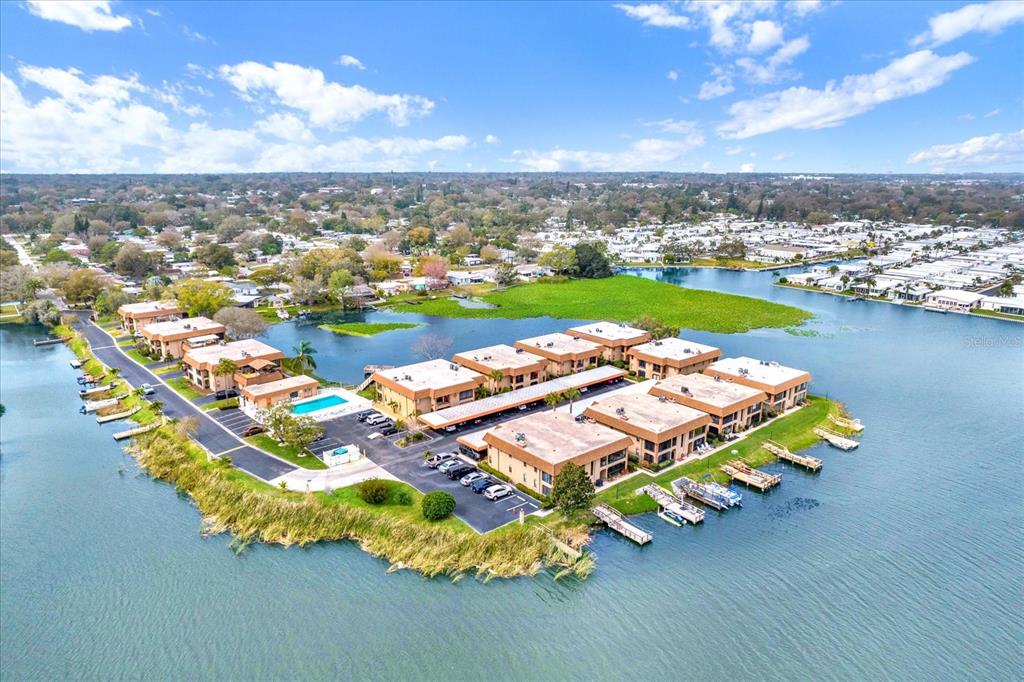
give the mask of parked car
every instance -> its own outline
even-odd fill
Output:
[[[379,433],[384,436],[388,436],[393,435],[398,433],[398,430],[392,425],[387,425],[380,429],[379,428]]]
[[[457,458],[453,458],[449,460],[438,465],[437,469],[442,473],[446,473],[450,470],[456,467],[464,466],[465,463],[461,460]]]
[[[238,391],[235,389],[227,389],[220,391],[216,392],[214,396],[216,400],[221,400],[233,398],[238,397]]]
[[[155,393],[155,388],[151,385],[147,383],[143,383],[139,388],[141,389],[143,395],[150,395]]]
[[[474,471],[463,476],[460,480],[461,485],[469,487],[473,483],[482,479],[486,479],[487,475],[480,471],[474,469]]]
[[[436,468],[441,464],[452,459],[456,456],[454,453],[447,452],[445,453],[437,453],[426,459],[426,465],[430,468]]]
[[[365,410],[356,414],[356,418],[358,422],[365,422],[367,418],[377,413],[373,410]]]
[[[378,426],[390,421],[388,417],[378,413],[367,418],[364,423],[370,426]]]
[[[475,493],[479,494],[488,488],[496,484],[495,480],[488,476],[486,476],[470,484],[470,489]]]
[[[449,479],[457,480],[477,470],[474,466],[466,465],[460,466],[455,467],[445,472]]]
[[[241,433],[242,437],[248,437],[263,433],[267,430],[263,425],[253,424],[243,429]]]
[[[486,498],[490,500],[495,501],[505,498],[513,493],[513,489],[509,486],[505,484],[499,484],[488,487],[483,493]]]

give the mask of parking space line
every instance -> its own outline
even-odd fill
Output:
[[[214,457],[219,457],[241,449],[249,446],[245,445],[242,445],[223,451],[214,455]]]

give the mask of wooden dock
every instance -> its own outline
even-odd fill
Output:
[[[770,474],[751,467],[745,463],[739,460],[734,460],[720,466],[721,470],[732,478],[757,489],[763,491],[780,484],[782,480],[781,474]]]
[[[703,485],[683,476],[683,478],[674,480],[671,485],[677,496],[681,497],[686,496],[696,500],[716,510],[722,510],[727,509],[727,506],[713,496],[707,493]]]
[[[156,429],[163,425],[164,421],[163,419],[147,425],[119,432],[113,434],[113,438],[117,441],[143,434]]]
[[[792,452],[787,448],[773,441],[769,440],[762,444],[763,448],[780,459],[802,466],[812,471],[820,471],[823,464],[822,460],[814,457],[796,454]]]
[[[34,346],[41,346],[54,345],[67,342],[65,338],[45,338],[43,339],[35,339],[33,342]]]
[[[140,410],[142,406],[137,406],[130,410],[105,416],[97,416],[96,420],[98,424],[102,424],[110,422],[129,418]]]
[[[831,430],[819,427],[813,429],[814,434],[820,437],[834,447],[847,451],[852,450],[859,446],[859,442],[855,440],[842,435]]]
[[[116,383],[112,382],[105,385],[102,385],[87,389],[83,389],[79,391],[80,397],[85,398],[93,395],[111,390],[116,387]]]
[[[864,426],[859,419],[850,419],[829,414],[828,417],[833,423],[841,427],[856,432],[863,432]]]
[[[591,511],[596,517],[610,528],[621,534],[625,537],[641,545],[648,543],[654,538],[651,534],[637,527],[628,521],[622,514],[605,504],[600,504],[592,507]]]
[[[704,520],[705,514],[703,510],[680,499],[657,484],[651,483],[641,489],[638,493],[646,494],[659,504],[662,509],[670,515],[667,520],[674,522],[673,518],[677,517],[685,522],[698,523]]]
[[[103,400],[95,401],[86,401],[80,409],[81,413],[91,413],[109,407],[117,405],[120,399],[115,397]]]

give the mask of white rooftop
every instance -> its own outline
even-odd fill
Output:
[[[135,303],[125,304],[119,307],[118,312],[125,314],[141,314],[151,312],[158,312],[168,310],[180,310],[176,301],[148,301]]]
[[[709,345],[702,344],[676,337],[672,337],[664,339],[657,340],[642,344],[633,347],[633,351],[660,358],[675,360],[685,360],[709,353],[720,353],[720,349]]]
[[[624,421],[637,428],[656,433],[667,431],[700,419],[706,416],[704,412],[664,399],[660,399],[647,393],[621,393],[607,396],[600,396],[587,408],[588,416],[591,411]]]
[[[255,339],[245,339],[237,341],[191,349],[186,353],[186,357],[200,363],[215,364],[222,358],[226,358],[236,362],[249,358],[276,355],[283,356],[282,352],[275,348]]]
[[[480,373],[446,360],[436,359],[389,369],[380,370],[376,373],[412,391],[417,391],[425,389],[437,389],[460,384],[470,381],[474,381],[483,377]]]
[[[524,350],[515,348],[506,344],[500,344],[492,346],[458,353],[454,356],[456,360],[461,358],[470,360],[492,369],[514,369],[527,367],[546,360],[544,358]]]
[[[585,353],[602,350],[602,345],[562,333],[557,332],[540,336],[520,340],[516,342],[521,347],[534,348],[543,352],[561,355],[576,353]]]
[[[659,381],[654,388],[690,397],[697,401],[721,408],[726,408],[738,402],[757,396],[764,396],[763,392],[753,388],[725,380],[720,380],[704,374],[689,374],[685,375],[676,375]]]
[[[142,331],[157,336],[178,334],[190,331],[205,332],[209,332],[213,330],[223,330],[224,326],[217,322],[205,317],[195,317],[148,324],[142,327]]]
[[[537,458],[556,465],[602,448],[617,446],[624,448],[629,446],[628,437],[604,425],[576,421],[572,415],[550,411],[543,411],[505,422],[491,429],[488,435],[510,444],[516,445]]]
[[[708,369],[735,376],[744,376],[750,380],[769,385],[777,385],[800,377],[807,374],[805,371],[784,366],[776,362],[759,360],[744,356],[734,358],[725,358],[711,364]]]
[[[584,325],[573,327],[567,330],[569,334],[576,333],[581,333],[612,341],[624,341],[648,334],[645,330],[634,328],[624,324],[614,322],[602,321]]]

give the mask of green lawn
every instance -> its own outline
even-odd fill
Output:
[[[784,265],[784,263],[767,263],[742,259],[697,258],[683,266],[706,267],[738,268],[759,270],[772,267]]]
[[[1024,322],[1024,316],[1022,316],[990,310],[985,310],[978,308],[970,310],[972,313],[978,315],[1002,319],[1012,320]]]
[[[144,355],[136,348],[132,347],[133,348],[121,348],[122,352],[140,364],[145,365],[155,362],[155,360]]]
[[[237,408],[239,404],[238,398],[230,398],[217,401],[205,404],[200,408],[204,411],[209,411],[233,408]]]
[[[418,305],[397,305],[395,311],[459,318],[522,318],[547,316],[565,319],[602,319],[629,322],[643,316],[654,317],[669,325],[689,329],[727,333],[742,332],[761,327],[784,327],[798,325],[811,317],[811,313],[792,307],[753,298],[702,290],[682,288],[671,284],[632,276],[623,275],[603,279],[532,283],[486,294],[481,298],[497,308],[466,308],[449,298],[425,299]]]
[[[307,469],[326,469],[327,465],[318,458],[310,454],[301,457],[295,448],[279,445],[274,439],[265,434],[259,434],[245,439],[249,443],[300,467]]]
[[[634,491],[654,481],[669,490],[671,481],[684,476],[698,479],[706,473],[711,473],[719,481],[725,483],[730,479],[717,467],[729,460],[740,459],[755,467],[771,462],[776,458],[760,446],[767,440],[773,440],[795,451],[812,446],[820,439],[811,432],[813,428],[825,422],[830,411],[840,415],[841,409],[838,403],[822,397],[811,396],[809,406],[786,416],[756,431],[707,458],[669,469],[655,476],[639,475],[603,490],[597,495],[597,500],[608,503],[623,513],[630,514],[657,511],[657,504],[646,495],[636,495]],[[829,428],[836,429],[835,425],[828,422]]]
[[[177,364],[172,364],[163,367],[153,368],[152,370],[155,374],[159,375],[163,375],[172,373],[181,369]]]
[[[339,334],[361,337],[369,337],[378,334],[394,330],[415,328],[423,325],[411,323],[371,323],[349,322],[348,323],[328,324],[319,325],[319,328]]]
[[[189,384],[185,377],[178,377],[167,380],[166,383],[174,390],[190,401],[202,396],[202,394]]]

